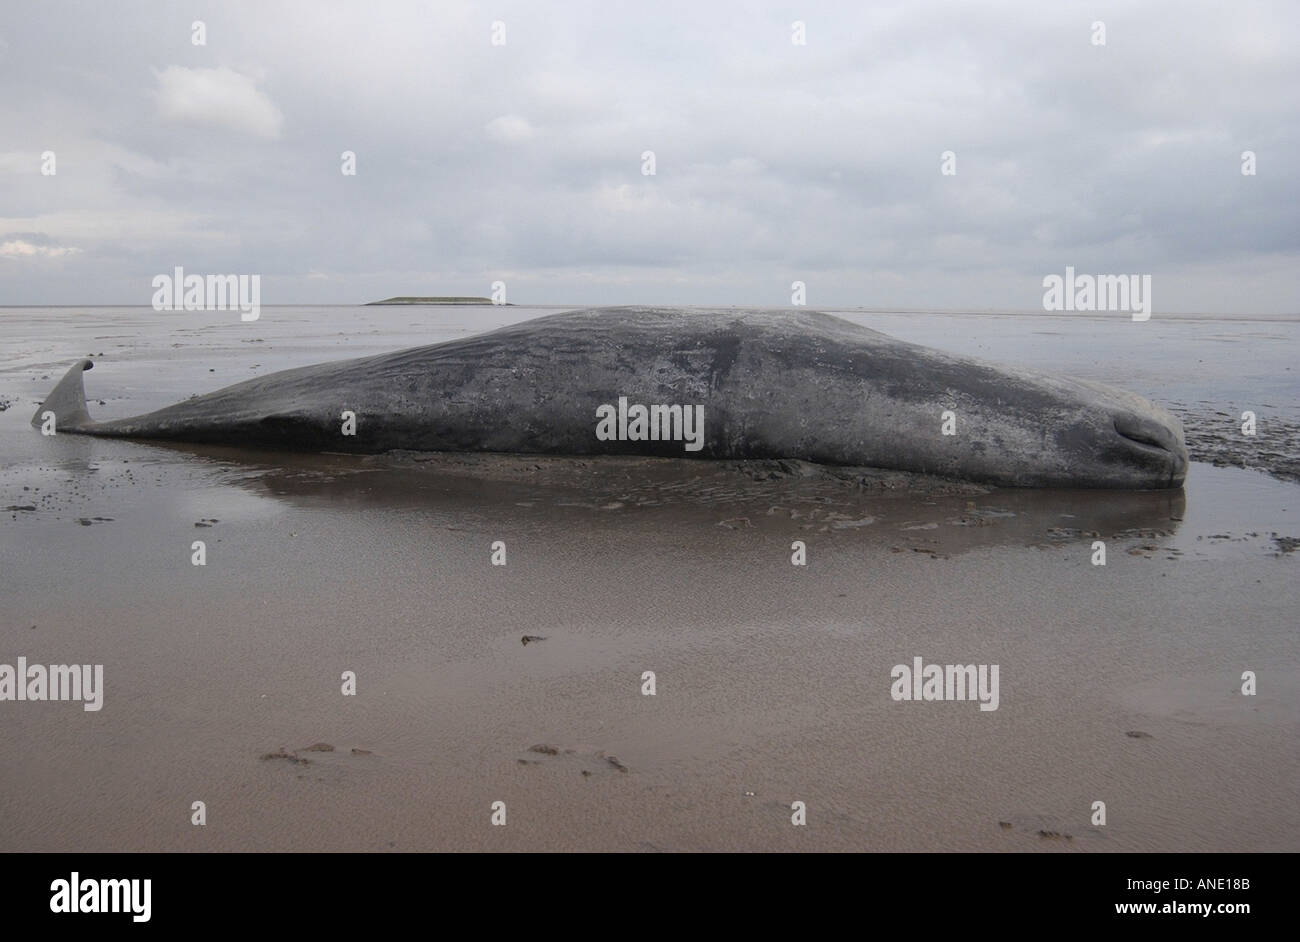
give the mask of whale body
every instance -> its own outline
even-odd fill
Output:
[[[1109,386],[961,357],[897,340],[834,316],[814,312],[605,308],[552,314],[471,337],[379,355],[282,370],[133,418],[93,421],[86,408],[83,375],[91,360],[75,363],[32,418],[38,427],[52,411],[56,432],[318,451],[376,453],[395,449],[588,455],[625,454],[721,459],[794,458],[827,464],[881,467],[1008,486],[1148,489],[1181,487],[1189,460],[1179,419],[1145,398]],[[656,412],[654,439],[627,419],[629,403],[702,410],[702,431],[694,449],[669,429],[668,411]],[[354,434],[346,434],[345,411],[355,415]]]

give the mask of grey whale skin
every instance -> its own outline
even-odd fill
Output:
[[[1189,460],[1179,419],[1144,398],[1109,386],[959,357],[894,339],[834,316],[814,312],[609,308],[556,313],[467,338],[380,355],[282,370],[136,417],[97,422],[87,412],[82,375],[93,363],[82,359],[62,379],[31,420],[38,427],[45,410],[55,412],[57,432],[319,451],[375,453],[396,449],[577,455],[630,454],[704,458],[792,458],[833,465],[866,466],[925,473],[1005,486],[1140,489],[1181,487]],[[617,405],[620,396],[632,404],[704,405],[704,448],[688,453],[681,441],[601,441],[595,435],[598,405]],[[356,412],[356,436],[341,435],[343,410]],[[956,435],[940,434],[945,409],[956,414]]]

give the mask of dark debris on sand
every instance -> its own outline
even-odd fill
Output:
[[[281,747],[275,751],[262,754],[259,758],[264,761],[271,760],[283,760],[291,764],[302,765],[311,764],[312,760],[300,756],[298,752],[329,753],[337,752],[334,745],[324,742],[317,742],[299,749],[291,750]],[[370,756],[374,753],[369,750],[353,747],[350,751],[351,756]]]
[[[1257,415],[1256,435],[1244,435],[1241,430],[1241,410],[1231,411],[1188,407],[1180,404],[1170,404],[1170,408],[1183,423],[1185,438],[1191,460],[1208,463],[1222,467],[1235,467],[1262,471],[1282,480],[1300,482],[1300,425],[1265,413]]]

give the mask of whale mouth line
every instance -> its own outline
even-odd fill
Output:
[[[1144,453],[1167,461],[1168,477],[1162,486],[1170,488],[1181,486],[1186,477],[1187,460],[1177,447],[1177,439],[1163,427],[1131,422],[1126,419],[1116,418],[1113,423],[1116,434]]]
[[[1169,447],[1152,434],[1140,431],[1124,431],[1116,422],[1115,430],[1118,435],[1127,440],[1142,446],[1156,449],[1163,452],[1173,453]]]

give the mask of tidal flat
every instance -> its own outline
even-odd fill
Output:
[[[539,308],[265,307],[261,319],[132,308],[0,308],[0,334],[10,355],[0,372],[2,617],[0,663],[103,664],[102,710],[65,702],[0,702],[0,850],[621,850],[1295,851],[1300,848],[1300,638],[1297,634],[1300,489],[1295,477],[1299,322],[1156,317],[1144,324],[1078,316],[846,312],[849,317],[904,340],[1121,385],[1178,409],[1194,450],[1186,487],[1179,492],[1010,491],[872,469],[828,468],[802,463],[395,453],[379,456],[312,455],[42,435],[27,424],[38,402],[72,360],[90,354],[103,367],[86,376],[94,416],[128,416],[273,370],[459,337],[547,312]],[[999,706],[892,699],[891,669],[912,662],[999,665]],[[1237,434],[1245,410],[1259,417],[1256,437]],[[508,826],[492,826],[493,803],[505,802]],[[791,826],[793,802],[805,803],[807,826]],[[193,802],[204,801],[207,824],[191,824]],[[1255,675],[1256,694],[1242,695],[1244,672]]]

